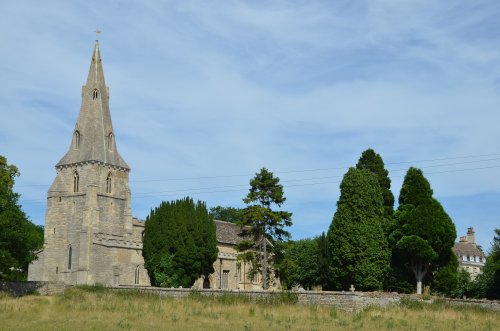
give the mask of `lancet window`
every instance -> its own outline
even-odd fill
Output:
[[[78,130],[77,129],[74,133],[74,147],[75,149],[79,149],[80,144],[81,136]]]
[[[109,134],[106,139],[107,147],[108,150],[112,150],[113,148],[113,133],[109,133]]]
[[[140,280],[140,266],[137,266],[135,271],[135,275],[134,284],[139,284]]]
[[[112,177],[111,173],[109,173],[106,180],[106,193],[111,193],[112,191]]]
[[[70,244],[68,247],[68,270],[71,270],[72,266],[72,247]]]
[[[75,172],[73,178],[74,179],[73,184],[73,191],[75,192],[79,192],[79,177],[78,172]]]

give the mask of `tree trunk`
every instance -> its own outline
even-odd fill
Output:
[[[423,279],[425,276],[428,270],[428,266],[427,266],[422,263],[417,263],[411,267],[414,273],[416,280],[417,290],[417,294],[422,294],[422,285]]]
[[[265,291],[268,287],[267,283],[267,245],[265,235],[263,235],[262,239],[263,247],[263,251],[262,270],[262,286]]]

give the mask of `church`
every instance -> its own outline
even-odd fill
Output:
[[[77,122],[74,129],[69,150],[55,166],[57,174],[55,179],[48,191],[43,250],[38,253],[38,259],[29,266],[28,281],[59,281],[69,284],[102,284],[106,286],[132,285],[149,286],[150,282],[142,254],[142,242],[144,230],[144,222],[133,217],[131,209],[131,192],[129,186],[129,176],[130,168],[118,151],[109,108],[109,88],[106,86],[98,41],[96,41],[86,82],[81,91],[81,106]],[[206,278],[201,278],[195,282],[193,288],[205,288],[243,290],[261,289],[260,274],[251,281],[247,276],[248,267],[237,262],[236,244],[241,240],[239,226],[224,221],[215,221],[218,246],[218,257],[214,264],[214,272]]]

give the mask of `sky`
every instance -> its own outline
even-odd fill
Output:
[[[81,103],[81,86],[85,83],[96,37],[99,41],[107,85],[110,89],[110,106],[118,151],[129,165],[133,215],[143,220],[159,202],[189,196],[213,206],[243,207],[250,179],[264,166],[281,179],[287,200],[281,208],[293,212],[292,239],[312,237],[327,231],[336,208],[341,178],[367,148],[372,148],[383,157],[392,182],[392,190],[397,199],[405,172],[411,165],[422,169],[435,194],[455,223],[458,237],[465,234],[469,226],[474,226],[478,243],[487,250],[500,220],[500,1],[385,1],[48,1],[0,1],[0,153],[21,170],[14,189],[21,194],[20,204],[33,222],[44,225],[47,191],[56,174],[54,166],[68,150]]]

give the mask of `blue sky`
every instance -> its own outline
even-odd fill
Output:
[[[500,34],[500,2],[494,1],[369,1],[62,1],[5,1],[0,4],[0,153],[22,171],[15,189],[22,194],[22,207],[36,224],[44,224],[46,191],[55,177],[54,165],[67,151],[80,106],[81,85],[85,83],[97,27],[101,30],[100,43],[118,149],[132,170],[130,175],[134,215],[143,219],[160,201],[189,195],[207,202],[208,206],[241,206],[250,178],[264,165],[282,179],[287,199],[284,209],[294,212],[293,239],[315,236],[327,230],[336,208],[341,177],[357,160],[363,150],[371,147],[381,154],[391,175],[393,192],[397,198],[404,173],[410,165],[422,168],[440,201],[455,222],[458,235],[464,235],[468,226],[474,226],[479,244],[488,249],[495,227],[500,227]]]

